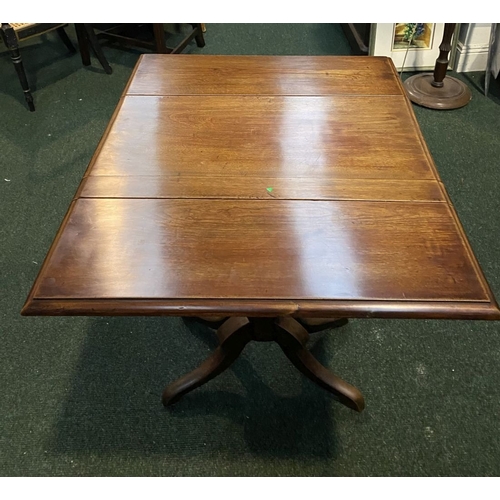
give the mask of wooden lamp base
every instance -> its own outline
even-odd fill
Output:
[[[472,96],[470,89],[462,82],[454,77],[446,76],[449,61],[448,56],[451,49],[451,41],[455,30],[456,24],[452,23],[446,23],[444,28],[443,39],[439,48],[440,52],[435,64],[434,72],[415,75],[407,79],[404,83],[405,88],[409,98],[413,102],[417,104],[428,108],[445,110],[446,109],[456,109],[465,106],[471,100]]]
[[[434,109],[456,109],[465,106],[471,100],[472,96],[470,89],[461,81],[453,77],[447,76],[444,79],[440,87],[433,85],[434,79],[433,73],[422,73],[408,78],[404,83],[408,95],[411,101],[422,106]]]

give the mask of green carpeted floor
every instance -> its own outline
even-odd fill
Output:
[[[199,363],[216,343],[208,329],[177,318],[23,318],[18,313],[140,52],[105,48],[114,73],[106,76],[94,59],[92,68],[83,68],[78,55],[69,56],[59,38],[51,34],[22,46],[25,66],[32,84],[37,111],[29,114],[7,53],[0,47],[0,249],[0,475],[207,475],[500,475],[500,323],[452,321],[353,320],[346,328],[316,335],[311,348],[318,358],[364,392],[368,408],[360,415],[342,407],[298,373],[275,346],[268,344],[249,345],[232,369],[190,395],[170,412],[159,404],[162,386]],[[495,81],[489,99],[481,95],[482,74],[462,74],[473,92],[473,101],[461,110],[442,112],[415,108],[425,137],[475,251],[494,292],[500,298],[500,89]],[[187,52],[214,54],[347,54],[351,53],[339,25],[207,25],[206,48],[190,47]]]

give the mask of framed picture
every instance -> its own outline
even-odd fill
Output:
[[[428,71],[434,69],[435,62],[439,55],[439,47],[441,43],[444,31],[444,23],[380,23],[371,25],[371,37],[369,47],[369,54],[376,56],[390,56],[399,72],[404,65],[404,71]],[[460,24],[457,24],[453,38],[450,54],[449,68],[453,67]]]

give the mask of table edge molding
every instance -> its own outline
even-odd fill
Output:
[[[59,316],[63,315],[84,316],[192,316],[215,315],[240,316],[269,316],[377,318],[422,319],[467,319],[500,320],[500,310],[496,302],[453,302],[399,301],[347,300],[302,300],[298,301],[286,300],[208,299],[101,299],[97,300],[87,299],[35,299],[29,297],[21,312],[22,316],[41,315]]]

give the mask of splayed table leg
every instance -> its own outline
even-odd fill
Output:
[[[252,340],[262,342],[273,341],[277,343],[296,368],[308,378],[333,395],[335,399],[346,406],[359,412],[363,410],[365,405],[363,396],[357,389],[332,373],[314,358],[305,346],[309,336],[308,328],[314,331],[321,329],[338,327],[347,323],[347,319],[339,319],[320,325],[304,325],[292,317],[262,318],[230,317],[217,330],[219,345],[213,353],[197,368],[166,387],[163,393],[162,401],[165,406],[172,405],[189,392],[204,384],[224,371],[236,360],[246,345]]]

